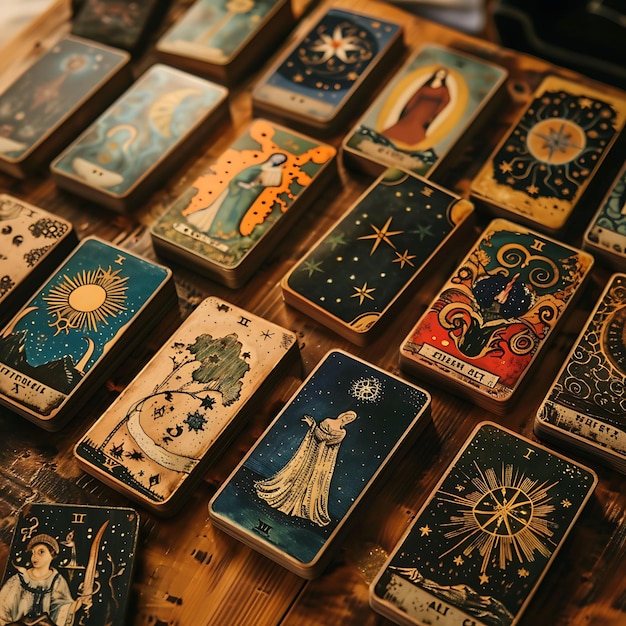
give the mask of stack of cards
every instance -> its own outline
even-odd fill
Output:
[[[496,215],[516,220],[548,233],[556,234],[563,230],[572,214],[580,204],[584,193],[622,131],[626,120],[626,101],[582,83],[549,76],[540,84],[528,106],[485,164],[471,185],[471,196],[489,207]]]
[[[150,230],[156,252],[173,258],[230,287],[240,287],[271,251],[285,231],[327,185],[330,178],[336,175],[335,148],[262,119],[256,119],[218,159],[208,172],[204,173],[180,196],[166,213]]]
[[[372,91],[389,76],[389,69],[399,57],[403,49],[402,26],[378,18],[332,7],[319,17],[312,28],[307,21],[298,32],[295,41],[260,80],[252,91],[253,108],[256,114],[277,118],[310,132],[320,131],[330,133],[340,128],[354,114],[362,109]]]
[[[67,36],[59,41],[0,95],[0,170],[22,179],[44,166],[94,118],[127,87],[131,79],[128,65],[130,58],[128,53],[75,37]]]
[[[130,508],[116,508],[67,504],[34,503],[26,505],[19,511],[0,591],[0,616],[3,624],[57,625],[66,624],[125,626],[136,556],[139,521],[136,511]]]
[[[491,111],[491,107],[498,102],[507,74],[505,69],[456,51],[434,45],[428,45],[416,51],[380,94],[357,125],[347,134],[343,142],[343,155],[348,164],[353,164],[372,174],[378,174],[386,167],[399,167],[423,176],[430,175],[451,156],[460,139],[467,140]]]
[[[603,200],[585,232],[583,240],[583,248],[593,253],[598,259],[614,269],[620,271],[626,271],[626,164],[625,164]]]
[[[626,274],[613,274],[538,411],[535,420],[535,432],[540,438],[558,443],[597,459],[626,474]]]
[[[0,273],[0,325],[6,323],[29,296],[77,243],[77,238],[71,223],[48,212],[6,194],[0,194]]]
[[[83,469],[156,513],[173,513],[205,473],[208,466],[219,456],[230,437],[260,400],[259,395],[263,388],[283,378],[295,364],[298,354],[295,336],[288,331],[212,296],[203,301],[77,444],[73,452]]]
[[[403,296],[410,296],[421,273],[444,254],[449,257],[450,247],[462,243],[471,233],[473,210],[471,203],[415,175],[395,169],[380,176],[306,256],[294,267],[281,283],[284,300],[358,345],[364,344],[380,331],[394,309],[402,304]]]
[[[405,371],[431,378],[496,413],[502,414],[510,408],[528,377],[529,371],[552,337],[559,322],[576,301],[593,265],[593,256],[506,220],[496,219],[491,222],[410,332],[400,349],[400,365]]]
[[[430,417],[430,397],[427,392],[369,364],[340,351],[331,351],[322,360],[209,503],[209,513],[215,525],[303,578],[313,578],[322,571],[359,504],[364,503],[382,472],[389,469],[404,447],[412,442]]]
[[[474,626],[514,626],[520,618],[595,488],[598,479],[592,471],[550,451],[530,440],[485,421],[473,432],[370,586],[370,605],[378,612],[397,623],[405,625]]]
[[[227,88],[164,65],[156,64],[151,67],[79,137],[62,152],[51,165],[52,176],[58,185],[95,202],[117,211],[130,209],[148,194],[156,184],[163,182],[163,176],[192,149],[214,132],[215,126],[228,115]]]
[[[179,21],[157,41],[156,50],[163,61],[189,71],[200,73],[226,83],[233,82],[258,65],[295,23],[290,0],[244,0],[237,2],[222,0],[196,0]]]
[[[170,270],[96,238],[90,237],[83,240],[4,328],[0,334],[0,403],[45,429],[53,431],[62,427],[96,386],[102,383],[119,361],[148,334],[166,312],[178,303]]]

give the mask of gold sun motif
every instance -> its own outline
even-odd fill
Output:
[[[120,270],[112,271],[111,266],[106,270],[99,268],[95,270],[83,271],[71,278],[65,275],[63,281],[50,290],[49,295],[43,298],[47,303],[47,312],[56,319],[48,325],[56,328],[55,336],[62,332],[68,334],[70,330],[79,328],[96,332],[100,323],[108,324],[107,317],[114,317],[125,310],[125,304],[128,277],[119,277]]]

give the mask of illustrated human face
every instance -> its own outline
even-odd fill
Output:
[[[32,548],[31,555],[31,562],[34,568],[41,569],[48,569],[51,563],[53,557],[47,545],[43,544],[37,544]]]

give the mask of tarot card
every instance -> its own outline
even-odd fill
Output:
[[[118,355],[126,354],[148,333],[162,315],[177,302],[170,270],[96,238],[88,237],[83,240],[4,328],[0,334],[0,402],[45,429],[58,430],[76,408],[80,398],[84,401],[87,390],[102,381]]]
[[[489,422],[484,422],[476,428],[370,586],[370,603],[375,610],[401,624],[430,624],[490,626],[512,626],[517,623],[596,486],[597,477],[591,470],[555,453],[532,441]]]
[[[583,240],[583,248],[593,253],[597,258],[616,270],[626,271],[626,164],[621,170],[608,193],[603,200],[585,232]]]
[[[83,0],[71,26],[71,32],[77,35],[130,51],[132,52],[142,44],[150,30],[156,25],[156,20],[164,14],[167,3],[163,0],[142,0],[138,2],[128,2],[128,0]]]
[[[468,55],[435,45],[427,45],[415,52],[379,95],[359,122],[346,136],[343,143],[343,154],[347,161],[373,173],[379,173],[385,167],[398,167],[423,176],[431,175],[461,138],[466,138],[478,126],[478,118],[489,111],[488,102],[497,102],[496,97],[507,76],[507,71],[503,68]]]
[[[70,222],[7,194],[0,194],[0,263],[0,323],[4,324],[11,317],[54,267],[67,255],[77,242],[75,231]]]
[[[246,281],[289,226],[309,205],[331,176],[336,175],[335,148],[262,119],[256,119],[217,160],[206,173],[200,175],[150,230],[156,250],[166,256],[170,256],[232,287],[238,287]]]
[[[22,74],[0,95],[0,170],[21,178],[33,173],[48,161],[114,99],[129,83],[131,78],[128,66],[130,58],[128,53],[75,37],[67,36],[59,41],[26,71]]]
[[[82,468],[119,491],[158,513],[171,513],[181,504],[193,481],[202,479],[207,467],[220,453],[225,440],[246,417],[253,402],[257,404],[263,385],[285,376],[287,368],[293,366],[298,355],[297,343],[293,333],[215,297],[203,301],[77,444],[73,452]]]
[[[415,175],[393,168],[381,175],[282,280],[281,284],[284,300],[357,344],[363,344],[377,333],[421,273],[452,242],[469,234],[473,219],[473,208],[471,203]]]
[[[626,474],[626,369],[626,274],[613,274],[538,411],[535,420],[535,431],[537,435],[548,440],[560,442],[591,455]]]
[[[85,626],[124,626],[136,555],[139,520],[137,512],[131,508],[121,508],[67,504],[32,503],[24,506],[19,512],[0,592],[1,619],[4,624],[37,624],[43,626],[54,624],[81,624]]]
[[[222,0],[196,0],[183,16],[157,41],[156,50],[163,61],[189,71],[194,71],[224,82],[233,82],[258,65],[275,47],[276,43],[295,23],[290,1],[284,0],[253,0],[239,3]]]
[[[599,91],[580,82],[569,81],[550,75],[542,82],[525,111],[485,164],[471,185],[471,195],[502,216],[521,221],[532,227],[555,233],[563,229],[612,146],[622,131],[626,117],[626,101],[611,95],[609,91]]]
[[[162,178],[175,158],[179,159],[213,131],[212,121],[225,115],[227,111],[227,89],[209,81],[161,64],[152,66],[80,136],[55,159],[51,166],[52,176],[58,185],[114,210],[125,210],[149,192]]]
[[[451,386],[455,390],[496,413],[503,413],[514,399],[533,364],[547,344],[556,326],[576,300],[593,264],[593,256],[506,220],[496,219],[490,223],[410,332],[400,349],[400,365],[408,371],[423,374]]]
[[[255,113],[287,119],[292,123],[304,126],[309,130],[333,131],[366,101],[367,97],[355,98],[356,92],[370,94],[368,86],[376,84],[388,73],[390,66],[402,51],[402,26],[378,18],[340,9],[331,8],[319,17],[317,23],[290,47],[278,62],[260,80],[251,92]]]
[[[331,550],[347,527],[348,520],[374,483],[403,445],[413,440],[430,415],[430,396],[426,391],[341,351],[331,351],[322,360],[211,500],[209,510],[214,524],[304,578],[317,577],[331,556]]]

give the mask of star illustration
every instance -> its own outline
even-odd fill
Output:
[[[557,130],[550,128],[547,135],[542,133],[536,133],[537,136],[544,140],[544,143],[541,149],[548,150],[548,161],[552,159],[556,152],[567,153],[569,149],[582,150],[583,147],[578,145],[571,141],[572,134],[565,131],[565,125],[563,122]]]
[[[565,508],[569,508],[572,504],[568,499],[564,499],[561,503],[561,505]]]
[[[201,407],[207,409],[213,409],[215,403],[215,399],[209,396],[207,396],[203,398],[201,403]]]
[[[358,240],[374,239],[374,243],[370,252],[370,256],[375,252],[381,241],[383,241],[395,249],[395,245],[391,241],[389,237],[399,234],[401,234],[405,231],[388,231],[392,220],[390,216],[384,226],[380,230],[376,225],[370,224],[374,231],[374,234],[359,237]]]
[[[518,570],[518,574],[520,578],[525,578],[529,576],[529,571],[524,568],[522,568]]]
[[[428,525],[427,525],[420,527],[421,536],[428,536],[432,531]]]
[[[311,277],[315,272],[319,272],[323,273],[323,271],[320,267],[322,261],[318,262],[312,260],[308,260],[303,263],[303,268],[302,266],[303,271],[308,271],[308,276]]]
[[[400,267],[403,268],[407,264],[414,268],[414,264],[411,261],[411,259],[414,259],[416,255],[409,255],[408,250],[406,250],[402,255],[397,252],[396,253],[397,258],[392,261],[395,263],[400,263]]]
[[[513,168],[512,169],[512,164],[513,163],[504,161],[500,164],[499,168],[502,173],[511,173]]]
[[[464,559],[459,555],[453,559],[453,562],[458,566],[460,566],[464,564]]]
[[[359,305],[361,305],[366,297],[369,299],[374,300],[373,296],[369,295],[376,289],[367,287],[367,282],[365,282],[363,286],[359,288],[354,286],[356,293],[351,295],[351,297],[359,297]]]
[[[268,330],[263,332],[262,331],[261,336],[265,339],[270,339],[273,337],[274,333],[273,333]]]
[[[485,584],[489,582],[489,576],[483,573],[479,577],[480,584]]]
[[[463,485],[457,484],[459,485],[456,485],[455,489],[460,492],[464,490],[465,489]]]
[[[433,236],[433,235],[430,224],[425,226],[418,226],[418,227],[415,232],[419,235],[420,240],[422,240],[426,237],[429,236],[429,237]]]
[[[526,189],[527,192],[531,195],[537,194],[539,190],[537,186],[533,184],[531,185],[529,185]]]
[[[337,246],[342,245],[346,245],[346,241],[343,233],[336,233],[328,238],[326,241],[331,247],[333,251]]]

